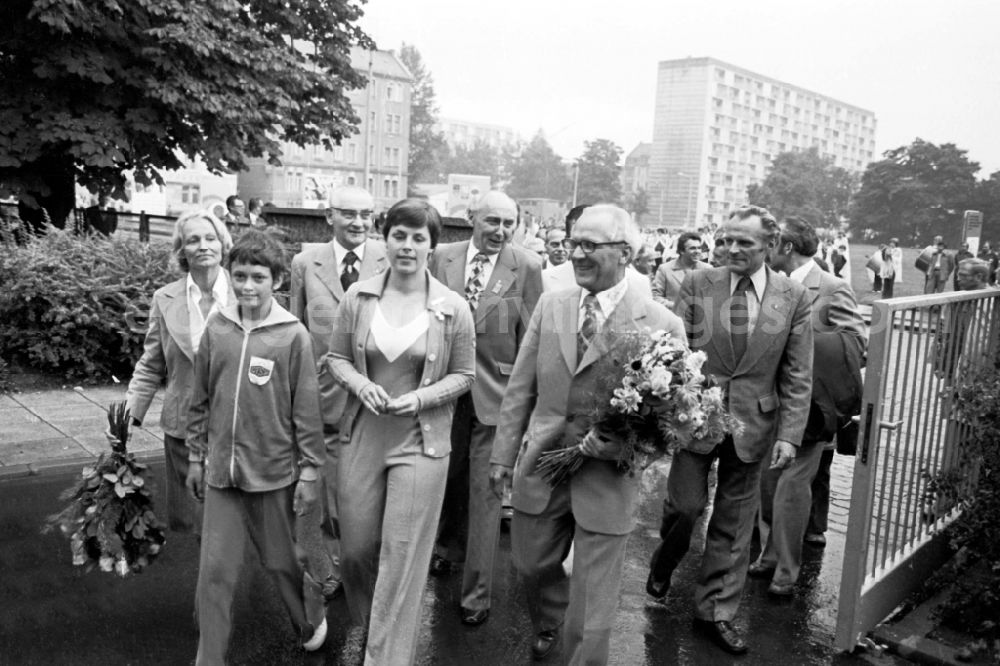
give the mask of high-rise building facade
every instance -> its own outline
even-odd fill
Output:
[[[873,112],[707,57],[663,61],[659,63],[653,134],[647,187],[650,213],[648,218],[659,225],[700,227],[724,222],[731,209],[747,202],[747,187],[766,178],[772,159],[779,153],[816,147],[820,155],[831,158],[835,165],[858,174],[874,159],[876,119]]]
[[[302,147],[287,142],[282,147],[281,166],[269,165],[265,159],[249,160],[249,170],[239,173],[238,190],[241,198],[259,197],[280,207],[325,208],[332,190],[343,185],[355,185],[366,188],[375,198],[377,209],[383,210],[406,196],[412,76],[393,52],[353,47],[351,51],[352,66],[369,78],[367,87],[346,92],[359,121],[359,133],[342,139],[341,144],[328,151],[320,145]]]
[[[446,142],[453,151],[458,145],[466,149],[471,149],[478,143],[483,143],[495,149],[516,145],[519,141],[519,134],[509,127],[449,118],[440,118],[433,128],[443,135]]]

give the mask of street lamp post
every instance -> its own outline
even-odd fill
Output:
[[[693,192],[694,178],[692,175],[682,172],[677,172],[676,175],[688,179],[688,186],[687,207],[685,221],[685,227],[692,228],[691,211],[691,201]]]

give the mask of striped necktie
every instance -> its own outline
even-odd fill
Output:
[[[465,294],[471,310],[475,312],[484,287],[483,275],[488,256],[482,253],[477,253],[474,257],[472,263],[472,271],[465,287]]]
[[[579,365],[586,351],[592,342],[597,329],[597,319],[595,309],[597,305],[596,295],[588,292],[583,301],[583,305],[584,315],[577,336],[577,361]]]

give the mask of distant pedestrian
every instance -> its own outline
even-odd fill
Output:
[[[973,258],[974,256],[970,250],[968,242],[962,242],[959,250],[955,254],[955,262],[956,266],[959,266],[963,260]],[[953,287],[955,291],[960,290],[958,271],[955,271],[953,278]]]
[[[318,499],[317,481],[325,456],[316,369],[309,332],[302,323],[273,300],[273,291],[285,277],[284,254],[278,242],[264,232],[248,231],[235,243],[229,257],[230,276],[238,300],[213,314],[207,324],[195,362],[194,388],[189,410],[188,437],[189,463],[186,486],[195,498],[205,504],[196,599],[199,640],[196,664],[224,664],[232,627],[231,609],[248,539],[253,544],[281,597],[304,650],[313,652],[324,644],[327,628],[321,589],[308,571],[305,557],[295,540],[295,517],[311,511]]]
[[[234,194],[226,198],[226,207],[227,211],[223,219],[226,226],[230,233],[235,233],[249,228],[250,222],[246,215],[246,208],[244,202]]]
[[[268,226],[269,222],[264,214],[263,207],[263,200],[258,197],[249,198],[247,209],[247,216],[250,226],[258,229],[262,229]]]
[[[955,256],[946,251],[946,246],[941,236],[935,236],[933,244],[925,248],[918,259],[917,267],[925,273],[924,293],[927,294],[943,292],[948,280],[955,267]]]
[[[885,299],[892,298],[893,294],[895,279],[895,265],[893,259],[893,248],[886,246],[881,249],[881,256],[882,262],[878,273],[882,283],[881,296]]]

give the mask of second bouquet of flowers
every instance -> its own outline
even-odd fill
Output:
[[[653,459],[695,443],[717,443],[741,428],[739,421],[726,411],[723,390],[712,377],[701,373],[707,356],[702,352],[689,350],[684,343],[661,331],[628,333],[617,343],[615,355],[607,355],[595,364],[596,386],[607,389],[596,392],[591,413],[591,430],[598,435],[611,435],[623,442],[617,462],[619,472],[633,474]],[[535,469],[554,487],[569,479],[587,459],[578,445],[544,452],[539,458]]]

